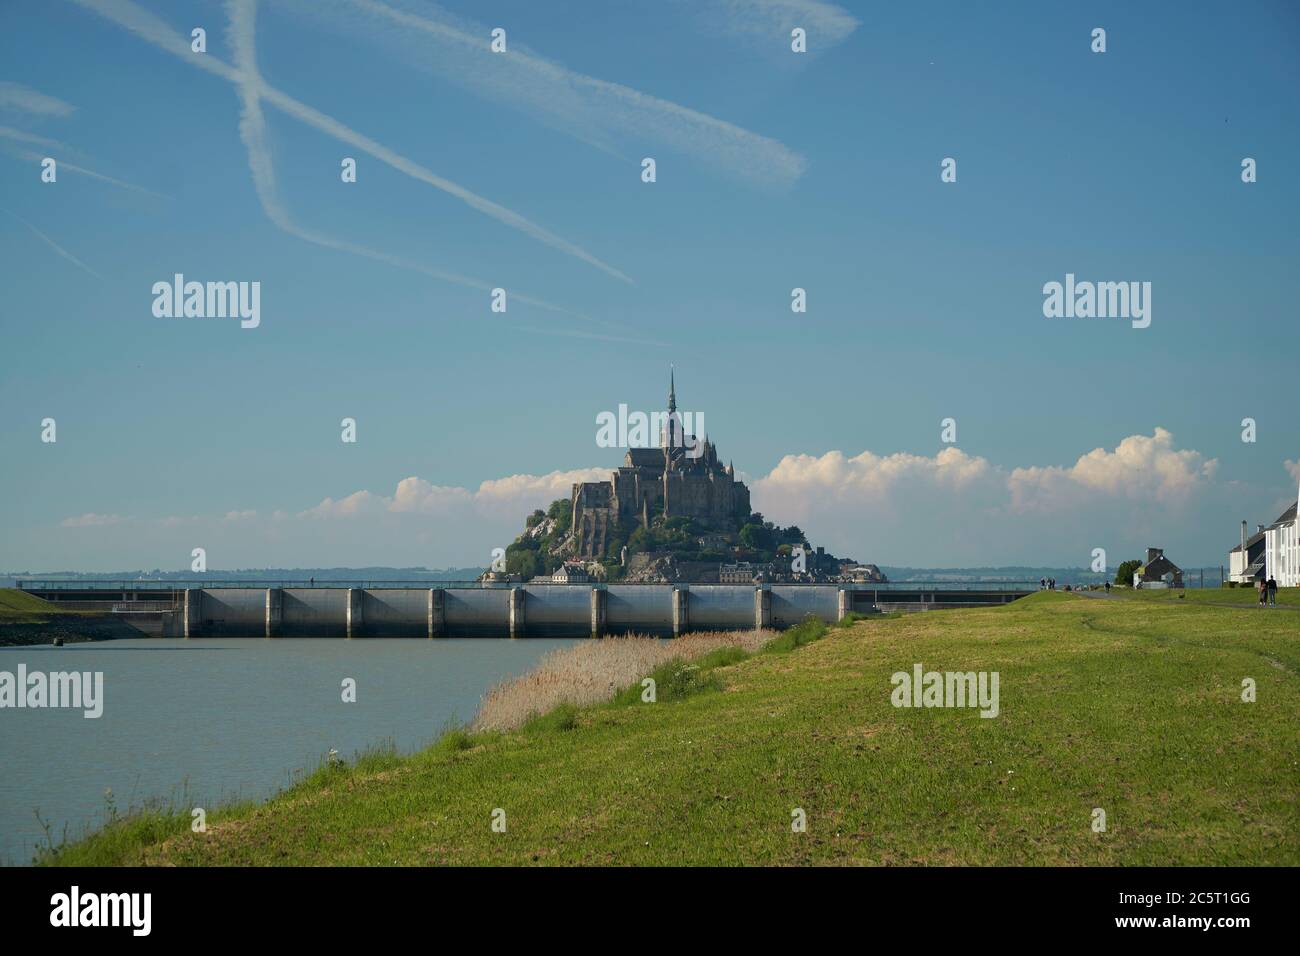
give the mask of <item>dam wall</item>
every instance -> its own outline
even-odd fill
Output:
[[[798,624],[809,614],[827,621],[837,621],[847,612],[841,608],[841,595],[852,596],[852,592],[831,587],[823,588],[815,587],[773,585],[771,589],[771,626],[777,629],[784,629]],[[853,610],[851,604],[847,610]]]
[[[277,637],[552,637],[596,637],[633,633],[669,637],[693,631],[791,627],[812,615],[832,623],[856,608],[852,592],[835,585],[771,586],[737,585],[574,585],[548,584],[479,588],[265,588],[231,587],[193,588],[184,591],[182,618],[184,636]]]

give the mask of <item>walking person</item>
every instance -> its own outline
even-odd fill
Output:
[[[1275,607],[1277,603],[1277,581],[1270,575],[1266,583],[1266,587],[1268,596],[1268,604]]]
[[[1265,607],[1267,603],[1268,590],[1267,583],[1264,579],[1259,579],[1257,582],[1259,596],[1258,601],[1259,606]]]

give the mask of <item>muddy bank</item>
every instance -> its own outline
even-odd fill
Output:
[[[0,622],[0,646],[36,646],[52,644],[57,637],[65,643],[77,643],[142,637],[146,635],[123,620],[108,615],[91,617],[68,614],[55,614],[42,622],[24,623]]]

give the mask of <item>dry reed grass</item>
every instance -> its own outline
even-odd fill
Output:
[[[547,653],[529,673],[496,684],[484,695],[471,730],[513,730],[562,704],[584,707],[612,699],[618,691],[637,682],[671,659],[694,660],[722,647],[738,647],[754,653],[776,634],[769,630],[695,632],[670,640],[635,635],[594,640]]]

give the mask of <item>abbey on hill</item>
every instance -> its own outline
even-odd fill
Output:
[[[568,583],[587,579],[640,582],[697,581],[827,580],[845,573],[854,562],[840,561],[818,549],[815,554],[798,527],[779,528],[750,509],[750,490],[736,478],[732,464],[723,465],[714,443],[685,433],[677,409],[674,378],[670,377],[668,405],[657,447],[628,448],[623,463],[606,481],[574,483],[569,499],[559,499],[529,516],[526,531],[506,550],[506,577],[523,581],[546,575]]]
[[[735,480],[733,465],[721,466],[714,444],[683,433],[677,411],[674,377],[670,376],[668,411],[658,448],[632,448],[627,451],[623,465],[605,482],[574,483],[571,495],[574,554],[580,558],[598,558],[604,554],[611,539],[610,528],[634,522],[644,529],[651,528],[651,517],[688,517],[708,528],[721,531],[740,529],[736,522],[750,515],[750,497],[746,485]]]

